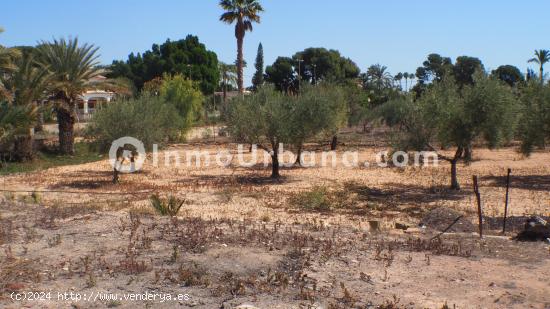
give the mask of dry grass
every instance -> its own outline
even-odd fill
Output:
[[[550,204],[548,177],[550,168],[539,164],[550,159],[550,155],[542,152],[524,160],[512,149],[494,151],[475,149],[476,160],[471,165],[458,167],[463,192],[447,191],[448,165],[431,168],[304,168],[282,169],[283,180],[269,180],[269,169],[259,165],[251,169],[207,167],[164,167],[162,160],[158,169],[146,163],[144,172],[122,176],[120,185],[112,185],[107,161],[55,168],[25,175],[13,175],[0,178],[0,186],[29,193],[6,194],[0,203],[0,246],[11,249],[0,262],[0,292],[7,290],[6,284],[32,284],[42,288],[53,285],[63,288],[121,290],[143,292],[144,287],[175,292],[184,286],[207,308],[218,308],[226,302],[232,306],[255,300],[267,307],[285,306],[292,302],[292,308],[323,305],[329,308],[365,307],[370,302],[385,308],[400,308],[409,306],[440,307],[447,301],[467,307],[479,304],[517,308],[549,302],[547,283],[536,278],[548,275],[548,249],[542,244],[520,244],[501,238],[478,239],[475,235],[451,234],[430,241],[434,233],[409,233],[394,229],[395,223],[414,227],[429,210],[440,207],[450,208],[465,214],[468,220],[474,220],[475,210],[470,188],[472,175],[479,175],[485,215],[498,219],[502,214],[504,191],[502,176],[512,167],[511,216],[546,213]],[[154,193],[186,202],[177,216],[159,216],[150,205],[149,196]],[[380,143],[343,139],[347,144],[341,149],[358,149],[360,160],[373,160],[375,153],[383,149]],[[203,143],[173,146],[181,150],[199,148],[213,155],[220,148],[235,145]],[[500,286],[499,295],[487,296],[488,279]],[[33,193],[52,189],[75,191],[79,193]],[[531,300],[517,295],[526,291],[534,291]],[[371,230],[374,223],[381,229]]]

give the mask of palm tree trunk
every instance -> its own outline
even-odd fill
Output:
[[[74,155],[74,130],[75,118],[74,110],[69,110],[65,108],[61,107],[57,109],[57,116],[59,131],[59,150],[61,154]]]
[[[543,75],[544,77],[543,72],[544,72],[543,68],[543,64],[541,64],[540,67],[540,78],[541,84],[544,84],[544,79]]]
[[[244,94],[244,81],[243,74],[244,76],[243,67],[243,48],[244,34],[239,34],[237,38],[237,47],[238,51],[237,60],[238,89],[240,94]]]
[[[14,147],[14,151],[15,159],[21,162],[32,160],[34,157],[33,145],[34,139],[30,131],[29,134],[24,135],[20,135],[15,138]]]

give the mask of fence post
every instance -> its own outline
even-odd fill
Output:
[[[481,239],[483,236],[483,226],[482,209],[481,200],[478,183],[478,177],[474,175],[473,178],[473,186],[477,201],[477,205],[479,224],[479,233]]]
[[[509,191],[510,185],[511,169],[509,168],[507,172],[506,185],[506,190],[505,205],[503,223],[503,234],[505,234],[506,230],[506,224],[508,208],[509,200]]]

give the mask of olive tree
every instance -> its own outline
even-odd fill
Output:
[[[519,133],[522,141],[521,150],[524,154],[528,155],[536,148],[544,148],[550,138],[550,86],[544,86],[537,82],[531,81],[527,86],[522,89],[521,97],[522,109],[522,117],[520,122]]]
[[[237,141],[255,144],[260,148],[270,153],[272,161],[272,171],[271,178],[279,178],[279,148],[281,143],[288,143],[292,142],[292,123],[290,119],[294,110],[292,99],[275,90],[272,86],[263,86],[256,92],[246,96],[239,96],[232,100],[229,108],[228,119],[228,128],[230,133]]]
[[[253,144],[270,153],[272,161],[272,178],[279,178],[279,152],[281,144],[293,145],[298,152],[299,159],[302,146],[306,140],[324,132],[333,133],[345,119],[345,106],[342,93],[338,87],[329,85],[309,86],[303,87],[301,93],[294,95],[287,95],[277,91],[273,85],[267,85],[262,87],[256,92],[246,96],[240,96],[234,99],[230,104],[228,125],[230,134],[240,142]]]
[[[473,141],[484,141],[491,148],[497,147],[512,138],[517,122],[518,102],[511,89],[498,79],[487,77],[485,73],[478,71],[474,76],[474,83],[460,88],[452,77],[448,76],[441,81],[437,82],[425,92],[423,96],[416,101],[401,98],[399,102],[394,101],[388,103],[392,108],[384,109],[386,114],[400,115],[400,120],[393,119],[394,123],[399,125],[400,136],[398,145],[404,150],[428,150],[438,152],[439,158],[449,162],[451,166],[451,189],[460,190],[457,174],[457,163],[461,160],[470,160]],[[437,149],[451,147],[455,149],[454,154],[450,156],[441,154]],[[394,109],[399,111],[393,114]]]
[[[126,136],[133,137],[143,142],[147,150],[151,150],[154,144],[162,144],[168,141],[168,139],[178,137],[182,128],[184,121],[179,115],[177,108],[172,104],[168,103],[160,97],[156,96],[143,95],[138,98],[118,101],[114,104],[110,104],[96,111],[93,116],[86,130],[86,136],[97,145],[100,151],[107,151],[111,145],[113,141]]]
[[[325,133],[333,137],[338,130],[346,121],[347,114],[344,90],[337,86],[326,84],[321,84],[316,86],[306,85],[302,86],[298,95],[290,98],[294,101],[294,111],[289,121],[291,121],[291,135],[292,143],[297,153],[296,164],[301,164],[300,159],[303,145],[307,140],[312,138],[321,133]]]

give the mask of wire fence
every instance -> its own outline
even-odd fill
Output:
[[[125,192],[104,192],[82,191],[76,191],[54,190],[10,190],[0,189],[0,192],[11,193],[48,193],[57,193],[78,194],[101,195],[135,195],[150,194],[154,191],[147,191]]]

